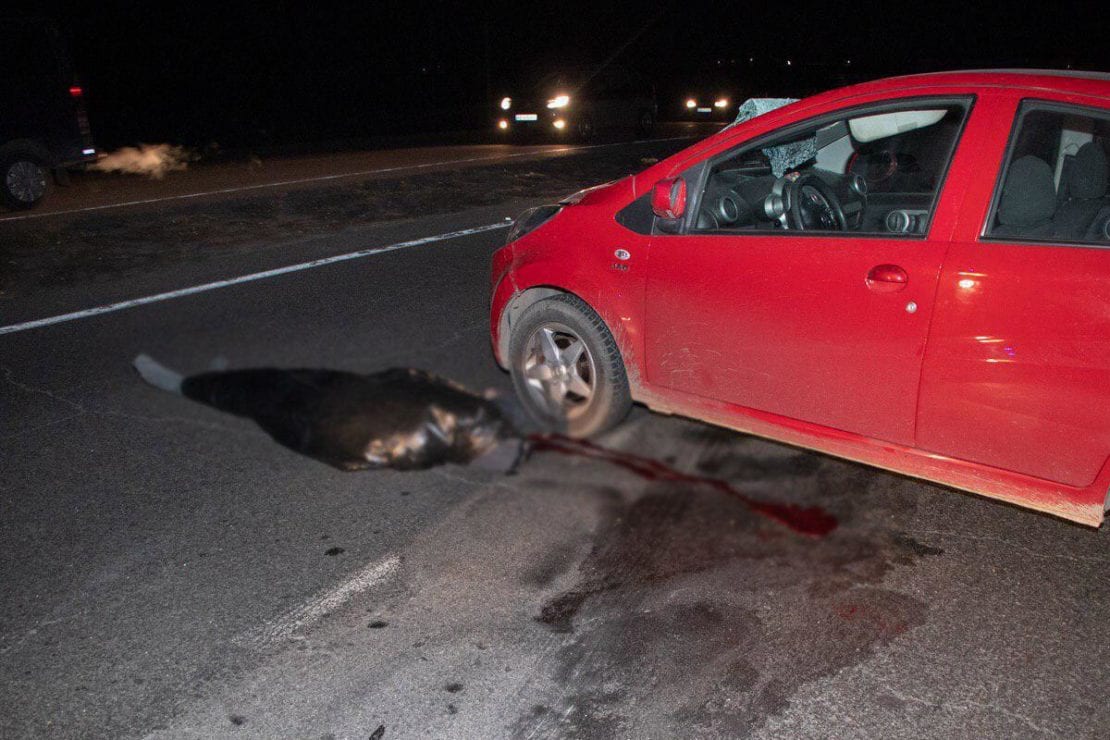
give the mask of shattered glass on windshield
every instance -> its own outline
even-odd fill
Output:
[[[773,174],[777,177],[781,177],[791,170],[816,157],[817,153],[816,136],[772,147],[765,148],[761,151],[768,157]],[[799,99],[785,98],[753,98],[745,101],[740,107],[733,125],[739,124],[794,102]]]
[[[750,98],[740,105],[737,116],[732,124],[734,125],[745,122],[751,119],[797,101],[799,99],[789,98]]]

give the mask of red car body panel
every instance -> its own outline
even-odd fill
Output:
[[[638,174],[588,195],[495,255],[491,327],[495,354],[504,365],[511,318],[531,301],[559,290],[576,294],[597,311],[618,340],[636,399],[661,412],[680,414],[1026,506],[1090,525],[1100,525],[1110,483],[1110,251],[1094,247],[1007,243],[982,236],[1019,102],[1031,98],[1110,109],[1110,77],[991,72],[933,74],[879,81],[818,95],[728,129]],[[924,239],[786,232],[769,235],[642,235],[616,223],[615,214],[662,180],[753,138],[791,123],[863,103],[924,96],[974,98]],[[898,266],[907,278],[903,286],[867,284],[869,275]],[[626,249],[632,257],[618,261],[616,249]]]
[[[1000,136],[986,137],[976,151],[975,171],[990,174],[974,181],[945,260],[923,374],[917,435],[917,446],[1076,487],[1092,485],[1110,452],[1110,251],[1103,249],[980,240],[997,174],[1003,162],[1009,126]],[[1012,122],[1022,98],[1033,97],[1022,91],[995,97],[986,113],[994,120]],[[1107,100],[1039,93],[1034,97],[1106,108]]]
[[[651,246],[645,325],[647,336],[646,381],[662,389],[694,391],[698,395],[901,444],[913,444],[918,382],[936,281],[944,254],[944,246],[895,240],[815,237],[776,238],[744,237],[742,246],[714,236],[656,237]],[[867,290],[864,278],[876,264],[895,261],[910,274],[904,291],[880,294]],[[902,306],[912,299],[921,309],[908,317]]]
[[[516,301],[517,310],[523,307],[519,300],[527,291],[546,288],[574,294],[586,302],[601,316],[619,344],[631,379],[636,382],[642,354],[642,320],[646,266],[646,250],[650,237],[633,233],[618,224],[613,217],[615,211],[635,198],[634,178],[623,179],[603,190],[594,190],[575,206],[566,209],[537,231],[526,235],[495,255],[493,263],[493,298],[491,306],[491,338],[496,357],[503,367],[508,338],[504,336],[506,309]],[[634,256],[627,261],[618,260],[614,253],[619,247],[627,250]],[[623,269],[612,269],[618,263]]]

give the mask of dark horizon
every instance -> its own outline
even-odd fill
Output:
[[[786,14],[773,8],[741,9],[694,3],[619,1],[602,5],[568,4],[520,10],[509,4],[471,6],[428,0],[406,3],[292,5],[228,10],[226,5],[104,7],[99,3],[36,4],[22,14],[47,19],[59,29],[85,89],[95,136],[102,147],[155,141],[252,147],[319,140],[479,128],[487,124],[491,105],[523,71],[530,77],[563,65],[596,66],[607,62],[635,68],[656,82],[661,106],[710,69],[754,94],[802,95],[849,82],[906,73],[980,67],[1044,67],[1106,70],[1110,65],[1105,40],[1082,31],[1104,25],[1095,7],[1071,2],[1052,8],[929,7],[896,16],[890,5]]]

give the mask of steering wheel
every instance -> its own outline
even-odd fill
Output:
[[[781,208],[785,217],[785,225],[792,230],[846,231],[848,227],[843,208],[833,188],[814,174],[790,173],[776,182],[773,192],[782,192]]]

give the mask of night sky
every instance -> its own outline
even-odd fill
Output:
[[[597,65],[609,60],[641,71],[655,80],[662,104],[698,79],[727,76],[752,94],[803,94],[855,80],[900,73],[971,67],[1040,66],[1110,69],[1110,23],[1099,3],[960,4],[958,11],[926,3],[841,4],[701,2],[495,3],[472,4],[414,0],[410,2],[222,4],[192,3],[32,3],[23,14],[52,19],[66,40],[87,98],[95,134],[102,146],[161,141],[200,146],[255,147],[294,142],[483,127],[489,120],[489,101],[511,90],[513,82],[569,65]]]

